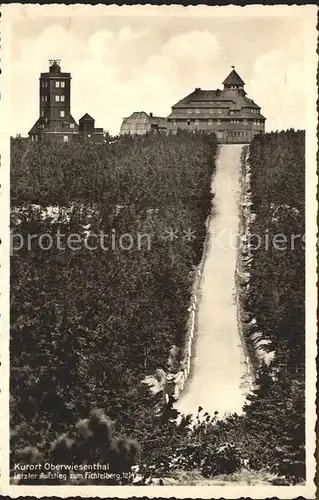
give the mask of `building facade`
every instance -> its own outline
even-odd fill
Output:
[[[39,118],[29,132],[29,136],[32,141],[43,140],[52,142],[68,142],[81,139],[90,140],[101,142],[104,140],[103,129],[96,129],[94,126],[94,119],[86,114],[80,119],[80,127],[71,114],[71,73],[66,73],[61,71],[60,60],[50,60],[49,72],[40,73],[39,86]],[[86,133],[86,126],[83,124],[87,122],[87,117],[90,117],[90,131]]]
[[[232,66],[232,70],[223,83],[223,90],[204,90],[197,88],[190,94],[172,106],[172,112],[167,118],[168,130],[174,133],[179,129],[183,129],[193,132],[197,131],[214,132],[216,133],[218,141],[222,143],[247,143],[251,141],[255,134],[263,133],[265,130],[265,118],[261,113],[261,108],[251,99],[247,97],[244,87],[244,82]]]
[[[86,141],[90,140],[96,142],[103,142],[104,138],[104,133],[103,128],[95,128],[95,121],[90,115],[86,113],[79,121],[79,135],[80,139]]]
[[[134,112],[128,117],[124,118],[121,127],[120,131],[120,135],[130,134],[131,135],[140,135],[145,134],[149,132],[167,132],[167,123],[166,118],[162,117],[153,116],[153,113],[139,112]]]

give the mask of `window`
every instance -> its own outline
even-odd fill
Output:
[[[247,125],[247,119],[244,119],[243,121],[244,125]]]
[[[208,123],[211,127],[213,125],[213,121],[214,120],[210,119],[209,118]]]
[[[187,120],[187,125],[190,126],[190,120]]]
[[[213,114],[215,111],[214,109],[210,109],[209,112]]]
[[[66,111],[62,110],[60,112],[60,117],[65,117],[65,112]]]
[[[55,87],[58,88],[60,87],[60,82],[58,81],[55,82]]]
[[[218,131],[217,134],[217,138],[222,139],[223,137],[223,132],[222,131]]]
[[[217,120],[217,125],[220,125],[221,123],[220,119]]]
[[[91,134],[88,134],[88,138],[91,138]]]
[[[199,120],[195,120],[195,125],[198,126],[199,124]]]
[[[41,117],[44,117],[44,110],[41,110]]]
[[[60,96],[58,95],[55,96],[55,101],[58,102],[60,101]]]
[[[41,99],[41,101],[44,102],[44,96],[42,94]]]
[[[192,109],[187,109],[187,113],[191,114],[192,113]]]
[[[200,109],[196,109],[196,113],[199,114],[200,113]]]
[[[64,135],[63,137],[63,141],[66,142],[70,141],[69,140],[69,136],[68,135]]]
[[[60,83],[61,88],[64,88],[65,87],[65,83],[66,82],[62,81]]]
[[[63,102],[65,102],[65,96],[63,95],[60,96],[60,101]]]
[[[218,107],[217,111],[220,115],[222,111],[220,108],[219,109]]]
[[[74,129],[74,123],[70,123],[70,128],[73,129]]]

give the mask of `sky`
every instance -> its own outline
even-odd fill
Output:
[[[102,127],[114,135],[118,133],[123,118],[135,111],[147,111],[159,116],[167,116],[175,103],[198,87],[205,89],[222,88],[222,83],[233,65],[245,82],[247,94],[260,106],[265,117],[267,131],[291,128],[306,128],[306,82],[308,73],[309,47],[316,48],[313,40],[316,18],[314,6],[277,6],[219,7],[145,6],[125,7],[109,6],[25,5],[14,4],[2,6],[2,23],[6,24],[10,35],[10,73],[5,71],[6,78],[10,78],[10,135],[26,135],[39,116],[38,90],[40,73],[48,71],[49,59],[61,59],[61,70],[72,74],[71,98],[71,113],[77,121],[86,112],[95,118],[97,127]]]

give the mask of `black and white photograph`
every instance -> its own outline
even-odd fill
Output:
[[[1,228],[10,266],[0,312],[8,327],[2,347],[2,374],[8,381],[3,390],[2,485],[4,494],[43,496],[145,496],[211,498],[315,498],[316,285],[316,134],[317,6],[137,6],[11,4],[2,6],[2,75],[0,113],[1,194],[4,217]]]

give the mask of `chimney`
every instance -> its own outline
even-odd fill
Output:
[[[196,92],[201,91],[201,88],[197,88],[199,87],[195,88],[195,90]]]
[[[153,113],[151,111],[149,114],[150,119],[151,118],[153,117]]]

